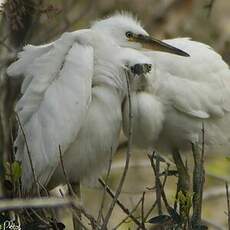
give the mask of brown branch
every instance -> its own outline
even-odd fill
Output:
[[[33,177],[33,179],[37,189],[37,193],[40,197],[40,188],[37,178],[35,171],[35,169],[33,163],[31,154],[29,148],[25,133],[23,128],[19,117],[17,113],[14,114],[16,114],[16,118],[18,122],[20,130],[21,130],[25,143],[27,153],[29,160],[30,165]]]
[[[160,162],[156,152],[152,154],[155,154],[156,160],[156,164],[154,172],[155,172],[155,180],[156,194],[156,198],[158,210],[158,214],[161,215],[162,213],[161,197],[161,193],[160,182],[159,184],[160,180]]]
[[[145,196],[145,192],[143,192],[141,203],[141,219],[142,227],[145,228],[145,219],[144,216],[145,218],[144,213],[144,208]]]
[[[202,203],[203,191],[204,182],[205,178],[204,163],[204,140],[205,142],[204,135],[204,125],[202,122],[202,148],[200,152],[199,144],[198,143],[192,144],[192,149],[194,160],[193,180],[193,191],[194,195],[193,196],[193,213],[191,221],[193,229],[198,227],[201,226]]]
[[[226,186],[226,190],[227,204],[227,209],[228,223],[228,229],[230,230],[230,202],[229,189],[227,181],[225,185]]]
[[[37,209],[38,208],[50,208],[67,207],[71,207],[74,203],[75,201],[69,198],[47,198],[43,197],[45,198],[40,198],[20,199],[2,199],[0,202],[0,211],[15,210],[24,208],[28,209],[29,208]]]
[[[101,204],[99,211],[98,218],[97,217],[97,222],[100,223],[100,219],[101,221],[104,206],[106,191],[106,186],[103,186],[103,194]],[[109,162],[106,176],[105,181],[105,185],[107,185],[109,176],[111,171],[112,159],[112,155],[113,151],[111,147]]]
[[[118,229],[123,223],[125,223],[128,218],[130,218],[130,215],[127,214],[127,215],[121,222],[116,225],[113,229],[114,230]],[[130,214],[133,214],[141,203],[142,201],[142,196],[141,198],[130,212]]]
[[[67,185],[69,195],[76,196],[76,194],[75,194],[71,185],[69,181],[69,178],[68,177],[65,169],[62,155],[61,147],[59,144],[59,153],[61,166],[62,170],[65,180],[65,181]]]
[[[136,225],[140,227],[143,226],[140,224],[142,223],[138,221],[127,208],[123,205],[119,199],[116,200],[117,205],[121,208],[123,212],[127,214],[133,221]],[[111,196],[114,201],[114,199],[115,195],[109,187],[105,183],[102,179],[99,179],[99,183],[104,187],[102,188],[105,188],[107,193]]]
[[[161,194],[161,196],[164,202],[165,206],[169,213],[171,212],[171,208],[167,200],[164,190],[163,186],[160,179],[158,180],[158,184]],[[148,156],[150,160],[151,165],[155,175],[156,175],[157,171],[156,173],[156,167],[153,159],[154,157],[154,152],[152,155],[148,154]]]
[[[108,211],[106,215],[101,229],[103,230],[107,228],[106,227],[115,205],[120,194],[126,177],[128,171],[130,158],[131,154],[132,138],[132,108],[130,90],[130,86],[128,73],[126,73],[127,92],[128,101],[129,109],[129,114],[128,133],[128,145],[126,153],[126,159],[124,168],[123,173],[122,175],[115,194]]]

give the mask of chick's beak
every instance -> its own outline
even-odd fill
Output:
[[[140,34],[133,34],[131,38],[129,38],[129,41],[132,42],[136,42],[142,44],[142,46],[143,48],[152,50],[165,52],[175,54],[180,56],[189,57],[190,55],[182,50],[168,44],[152,37]]]

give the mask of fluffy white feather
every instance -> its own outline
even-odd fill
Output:
[[[230,71],[228,66],[216,52],[206,45],[186,38],[178,38],[163,41],[167,43],[181,49],[191,55],[186,58],[166,53],[158,52],[146,52],[144,53],[152,59],[153,68],[143,91],[148,94],[144,100],[143,93],[137,92],[133,100],[137,101],[141,100],[146,102],[140,105],[138,111],[144,111],[148,108],[148,114],[134,111],[134,119],[135,129],[138,135],[134,141],[140,146],[141,143],[145,143],[146,139],[150,139],[145,147],[157,148],[162,151],[172,151],[173,149],[186,150],[191,150],[191,142],[196,141],[201,141],[202,131],[202,121],[205,127],[205,142],[208,152],[224,153],[228,154],[230,145],[230,115],[229,111],[230,105]],[[149,118],[148,128],[143,129],[143,119]],[[156,122],[161,122],[157,127]],[[152,104],[155,99],[155,105]],[[152,130],[156,131],[153,134]]]
[[[42,184],[46,184],[60,160],[59,155],[59,144],[64,153],[75,138],[85,118],[88,107],[91,100],[91,87],[92,83],[94,59],[93,48],[88,46],[81,45],[77,41],[79,34],[68,33],[63,35],[61,38],[51,45],[43,47],[29,47],[19,56],[19,60],[8,69],[8,74],[13,75],[23,74],[26,76],[24,82],[30,77],[30,83],[23,87],[23,95],[17,104],[16,109],[25,134],[31,156],[37,177]],[[22,162],[23,174],[23,187],[30,188],[33,181],[32,174],[25,141],[21,130],[20,129],[15,143],[18,148],[16,158]]]
[[[14,76],[24,75],[24,81],[22,87],[22,96],[15,106],[26,137],[26,141],[20,128],[15,143],[17,149],[16,158],[22,162],[23,173],[22,177],[23,189],[28,192],[33,184],[33,180],[31,167],[26,146],[27,141],[35,172],[40,183],[46,186],[49,182],[49,188],[66,182],[64,177],[59,155],[59,146],[61,147],[64,163],[70,182],[77,182],[97,177],[99,173],[106,165],[111,154],[115,152],[118,142],[122,119],[121,106],[126,93],[126,82],[124,70],[129,66],[139,63],[151,63],[148,57],[134,50],[120,47],[119,44],[124,44],[128,42],[125,36],[126,31],[133,30],[133,22],[130,26],[130,19],[122,28],[120,22],[117,18],[114,23],[110,19],[107,25],[102,31],[98,31],[100,21],[91,29],[62,34],[61,38],[48,45],[35,47],[29,45],[19,55],[19,59],[9,67],[8,74]],[[111,25],[117,33],[123,35],[118,40],[111,31]],[[143,32],[143,28],[136,26],[135,31]]]

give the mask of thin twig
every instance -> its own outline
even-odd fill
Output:
[[[160,216],[162,213],[161,198],[161,190],[159,186],[161,185],[159,185],[160,177],[160,162],[156,152],[152,153],[155,154],[156,160],[156,164],[154,172],[155,172],[155,179],[156,195],[156,199],[157,203],[158,213]]]
[[[49,222],[47,221],[37,213],[34,209],[30,209],[33,214],[34,215],[43,223],[47,225],[49,225]]]
[[[129,109],[129,115],[128,134],[128,145],[126,153],[126,159],[124,168],[123,173],[122,175],[115,194],[108,211],[106,215],[101,229],[103,230],[107,228],[106,227],[115,205],[120,194],[126,177],[128,171],[130,158],[131,154],[132,138],[132,108],[130,90],[130,86],[128,73],[126,73],[127,92],[128,101]]]
[[[162,184],[160,179],[159,181],[158,181],[161,194],[161,196],[164,202],[164,204],[167,210],[170,215],[172,214],[172,210],[173,210],[169,204],[167,200],[166,194],[165,194],[163,185]],[[154,157],[154,152],[152,155],[148,154],[148,156],[150,160],[151,165],[155,175],[156,175],[156,167],[153,159]]]
[[[145,191],[144,191],[142,196],[141,209],[141,219],[142,227],[145,228],[145,222],[144,213],[144,209],[145,195]]]
[[[89,220],[92,227],[92,229],[99,229],[99,225],[98,225],[96,220],[93,216],[86,212],[86,210],[81,206],[80,206],[75,202],[72,203],[72,208],[76,211],[75,216],[76,217],[76,216],[79,218],[75,218],[78,220],[76,221],[80,224],[82,224],[81,221],[80,217],[78,215],[79,211],[81,213]]]
[[[64,165],[64,163],[62,155],[61,147],[59,144],[59,153],[61,166],[62,170],[65,180],[65,181],[67,185],[69,195],[76,196],[69,181],[69,179],[66,172]]]
[[[226,190],[227,204],[227,209],[228,223],[228,229],[230,230],[230,204],[229,189],[228,184],[226,181],[225,188],[226,186]]]
[[[60,161],[62,170],[68,190],[68,194],[74,198],[76,198],[76,194],[77,194],[74,190],[71,183],[70,182],[66,172],[62,155],[61,147],[59,144],[59,149]],[[76,213],[72,213],[72,218],[74,229],[79,230],[77,229],[81,229],[82,225],[81,220],[81,211],[78,209],[76,209]],[[75,186],[75,188],[79,189],[78,193],[80,194],[80,187],[78,182]],[[78,198],[80,199],[80,195]],[[78,216],[78,218],[75,217]]]
[[[141,226],[141,222],[138,221],[131,213],[128,209],[129,208],[127,208],[123,205],[119,199],[117,199],[116,202],[117,204],[124,212],[125,213],[131,218],[136,225],[140,227]],[[105,183],[102,179],[99,179],[99,183],[103,186],[104,189],[105,187],[106,191],[113,199],[114,200],[115,195],[109,187]]]
[[[193,193],[194,191],[193,200],[193,213],[191,222],[193,227],[195,228],[201,226],[201,221],[202,205],[203,189],[205,172],[204,169],[204,140],[205,142],[204,135],[204,123],[202,123],[202,147],[201,151],[200,151],[198,143],[192,144],[192,149],[194,160],[193,180]]]
[[[37,193],[40,197],[40,189],[38,181],[36,176],[35,169],[33,163],[31,154],[29,148],[26,137],[25,133],[23,128],[18,114],[16,112],[15,115],[16,113],[16,118],[17,120],[21,131],[24,139],[27,152],[27,153],[29,160],[32,172],[34,182],[36,186],[37,190]]]
[[[103,192],[101,204],[99,211],[98,218],[97,217],[97,222],[100,223],[100,219],[101,221],[104,206],[106,194],[106,186],[103,187]],[[113,151],[111,147],[110,156],[108,167],[106,176],[105,180],[105,184],[107,185],[109,176],[111,171],[112,159],[112,155]]]
[[[41,198],[19,199],[2,199],[0,203],[0,211],[14,210],[18,209],[27,208],[25,209],[32,208],[50,208],[67,207],[72,205],[75,201],[69,198],[47,198],[43,197],[45,198]]]
[[[85,230],[89,230],[82,222],[80,218],[77,213],[73,212],[74,219],[75,217],[77,221],[81,228],[83,228]]]
[[[121,222],[116,225],[113,229],[114,230],[118,229],[123,223],[125,223],[128,218],[130,218],[130,215],[127,214],[127,215]],[[141,198],[130,212],[130,214],[133,214],[141,203],[142,201],[142,196]]]

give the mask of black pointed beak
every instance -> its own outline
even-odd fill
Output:
[[[141,43],[143,48],[158,51],[165,52],[175,54],[180,56],[189,57],[190,55],[182,50],[168,44],[164,42],[154,38],[153,37],[140,34],[136,35],[137,34],[133,34],[129,41],[134,42]]]

